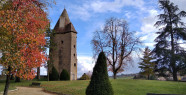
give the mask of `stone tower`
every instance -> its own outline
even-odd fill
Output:
[[[54,28],[55,32],[53,40],[55,44],[55,48],[51,51],[52,55],[53,64],[59,73],[59,74],[61,73],[63,69],[65,69],[69,72],[70,76],[70,80],[77,80],[77,59],[76,46],[77,32],[74,27],[70,20],[68,15],[66,9],[64,9],[61,15]]]

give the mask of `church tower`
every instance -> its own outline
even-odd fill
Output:
[[[52,56],[52,59],[54,67],[56,68],[59,73],[60,75],[62,71],[64,69],[66,69],[67,70],[70,76],[70,80],[77,80],[77,58],[76,47],[77,32],[74,27],[70,20],[68,15],[66,9],[64,9],[61,15],[54,28],[55,32],[53,40],[55,44],[55,48],[51,51],[50,52]]]

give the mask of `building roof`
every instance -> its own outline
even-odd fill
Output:
[[[64,17],[65,18],[65,22],[68,23],[70,23],[70,20],[67,12],[66,9],[64,9],[61,15],[61,17]]]
[[[67,12],[66,9],[64,9],[61,15],[60,16],[60,17],[57,22],[54,28],[55,32],[58,33],[65,33],[72,32],[77,33],[77,32],[74,27],[70,20]]]

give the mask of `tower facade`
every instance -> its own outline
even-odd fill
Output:
[[[55,32],[53,39],[53,41],[55,44],[54,49],[51,51],[50,52],[52,56],[52,59],[54,67],[56,68],[60,75],[63,69],[66,69],[70,75],[70,80],[77,80],[77,57],[76,46],[77,32],[74,27],[70,20],[68,15],[66,9],[64,9],[61,15],[54,28]]]

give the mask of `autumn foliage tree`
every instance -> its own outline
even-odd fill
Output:
[[[49,23],[49,20],[47,19],[47,15],[45,11],[42,10],[45,6],[45,4],[39,0],[7,0],[6,4],[3,4],[2,8],[0,10],[0,50],[4,51],[3,52],[3,55],[0,61],[0,64],[7,68],[7,76],[5,88],[4,93],[4,95],[7,95],[9,84],[10,75],[13,74],[17,76],[18,77],[25,79],[33,79],[35,76],[35,72],[32,68],[40,67],[40,65],[46,61],[45,53],[43,52],[43,48],[45,44],[45,32],[47,27]]]
[[[113,76],[115,80],[116,78],[117,73],[123,72],[125,67],[130,60],[131,62],[132,57],[131,56],[132,52],[136,50],[138,48],[138,44],[140,43],[138,38],[133,35],[133,32],[129,32],[128,28],[128,24],[125,20],[121,19],[113,18],[109,18],[105,23],[104,29],[99,31],[95,31],[94,36],[91,42],[93,46],[94,55],[97,56],[97,53],[103,51],[105,52],[107,59],[108,67],[109,71],[113,72]]]

